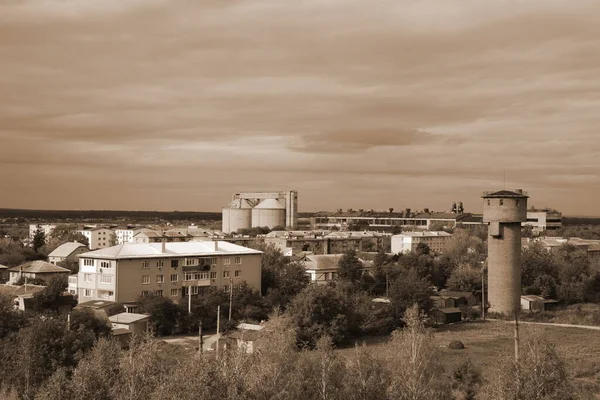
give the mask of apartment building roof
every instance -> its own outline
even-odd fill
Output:
[[[52,252],[50,253],[48,257],[61,257],[65,258],[69,256],[75,251],[81,247],[86,247],[86,246],[78,242],[68,242],[63,244],[58,247]]]
[[[178,256],[188,257],[210,255],[243,254],[263,254],[259,251],[223,241],[194,241],[192,242],[141,243],[126,243],[81,254],[79,257],[101,259],[111,259],[116,260],[121,259],[144,258],[171,257]]]

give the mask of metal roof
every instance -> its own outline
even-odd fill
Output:
[[[520,191],[499,190],[501,191],[491,192],[484,192],[482,197],[485,198],[528,198],[528,197],[525,192],[521,191]]]
[[[81,247],[86,247],[86,246],[78,242],[68,242],[61,245],[48,255],[48,257],[57,257],[66,258],[72,254],[74,252]]]
[[[150,318],[150,316],[145,314],[129,313],[121,313],[109,317],[109,321],[112,323],[124,324],[128,324],[137,322],[145,320]]]
[[[275,199],[269,198],[271,199],[266,199],[261,202],[255,207],[253,208],[258,209],[276,209],[283,210],[286,208],[285,207],[282,203]]]
[[[28,273],[51,273],[70,272],[70,270],[65,268],[60,267],[41,260],[36,261],[28,262],[15,267],[8,269],[11,271],[20,271]]]

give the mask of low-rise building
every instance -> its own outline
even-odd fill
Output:
[[[549,310],[553,308],[558,304],[557,300],[548,299],[544,299],[543,297],[535,295],[521,295],[521,306],[522,310],[532,312],[541,311],[545,311]]]
[[[75,296],[77,296],[77,290],[78,274],[73,274],[69,276],[68,281],[68,289],[67,287],[68,292]]]
[[[293,255],[308,252],[315,254],[338,254],[353,250],[359,252],[377,252],[381,251],[388,252],[391,250],[391,234],[361,231],[343,232],[317,231],[272,231],[264,237],[265,244],[274,246],[283,252],[287,252],[291,251]]]
[[[40,260],[28,262],[9,269],[10,276],[9,279],[9,283],[13,283],[18,281],[22,277],[29,279],[39,279],[48,282],[53,278],[59,276],[67,276],[71,274],[71,270]]]
[[[339,262],[343,255],[341,254],[335,254],[331,255],[307,255],[298,260],[303,263],[307,274],[309,275],[311,283],[322,284],[326,284],[338,280],[339,266]],[[363,266],[363,273],[370,273],[373,267],[373,263],[370,261],[366,261],[359,258],[359,260]]]
[[[149,331],[149,324],[150,316],[145,314],[129,313],[119,313],[109,317],[109,320],[112,325],[113,330],[121,329],[125,329],[134,334],[144,334]]]
[[[227,291],[240,286],[243,282],[260,291],[261,287],[261,262],[262,252],[222,241],[199,241],[195,242],[129,243],[81,254],[80,259],[80,268],[78,278],[78,296],[80,301],[99,300],[107,300],[123,303],[135,303],[140,295],[152,294],[168,297],[177,302],[189,294],[194,295],[211,288]]]
[[[89,247],[92,250],[100,249],[105,248],[112,246],[116,244],[116,238],[115,233],[113,230],[103,227],[90,227],[77,231],[88,239]]]
[[[0,283],[3,283],[9,280],[9,267],[0,264]]]
[[[48,260],[51,264],[56,265],[61,262],[74,262],[78,261],[79,254],[90,251],[88,247],[78,242],[68,242],[63,244],[58,247],[48,255]]]
[[[134,236],[137,231],[138,231],[136,228],[132,227],[118,227],[114,229],[114,231],[116,238],[116,244],[130,243],[134,241]]]
[[[440,231],[419,231],[417,232],[404,232],[401,234],[392,236],[391,243],[391,251],[395,254],[412,252],[416,250],[419,244],[426,244],[433,253],[442,253],[446,250],[452,235],[446,232]]]

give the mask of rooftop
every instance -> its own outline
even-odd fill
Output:
[[[259,251],[223,241],[194,241],[192,242],[141,243],[127,243],[80,254],[80,257],[102,259],[112,259],[151,258],[162,257],[185,256],[226,255],[227,254],[263,254]],[[165,250],[163,251],[163,244]]]
[[[150,318],[150,316],[145,314],[129,313],[121,313],[109,317],[109,321],[112,323],[127,324],[133,323],[145,320]]]
[[[343,256],[343,254],[330,254],[328,255],[307,255],[300,261],[303,261],[306,269],[309,270],[324,270],[337,269],[339,261]],[[358,260],[363,264],[363,267],[369,267],[372,263],[361,259]]]
[[[450,233],[442,231],[415,231],[411,232],[404,232],[400,234],[392,236],[395,237],[447,237],[452,236]]]
[[[31,285],[30,284],[21,286],[5,284],[6,285],[0,285],[0,294],[4,295],[8,295],[14,297],[21,296],[29,293],[34,294],[41,291],[45,289],[45,286]]]
[[[20,271],[28,273],[51,273],[70,272],[70,270],[65,268],[60,267],[41,260],[36,261],[28,262],[15,267],[8,269],[11,271]]]
[[[52,252],[50,253],[48,257],[60,257],[65,258],[69,256],[80,247],[86,247],[86,246],[78,242],[68,242],[63,244],[58,247]]]
[[[483,193],[483,198],[528,198],[527,193],[519,189],[515,191],[503,190],[492,192],[487,191]]]
[[[112,302],[114,301],[100,300],[93,300],[81,303],[80,304],[79,302],[78,307],[92,308],[96,309],[100,309],[108,307],[118,303]]]

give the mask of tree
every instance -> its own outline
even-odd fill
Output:
[[[302,291],[309,284],[310,279],[303,264],[299,262],[290,262],[282,265],[275,270],[271,271],[272,285],[267,292],[265,300],[266,305],[272,308],[278,307],[284,310],[296,295]]]
[[[474,400],[482,382],[480,370],[474,365],[470,359],[467,359],[452,372],[452,390],[455,399]]]
[[[573,399],[573,391],[568,378],[568,374],[564,363],[557,354],[553,346],[548,342],[536,336],[524,343],[518,362],[511,359],[501,363],[495,375],[495,379],[489,381],[484,398],[495,400],[513,399],[518,400],[568,400]]]
[[[296,328],[298,342],[311,346],[315,346],[318,339],[326,335],[330,337],[334,343],[338,344],[343,342],[349,336],[348,316],[351,312],[348,301],[337,291],[329,286],[321,285],[310,285],[296,296],[288,309],[290,317]]]
[[[143,312],[150,315],[150,322],[155,333],[159,335],[169,335],[174,333],[182,315],[184,313],[181,307],[173,302],[171,299],[151,294],[147,296],[142,296],[138,298],[138,302],[140,305]]]
[[[450,276],[447,282],[448,289],[458,291],[473,292],[477,290],[481,290],[482,278],[482,270],[469,266],[462,266],[455,269]]]
[[[418,243],[418,244],[415,249],[415,253],[419,255],[429,255],[431,252],[430,247],[425,243]]]
[[[32,246],[34,251],[37,252],[45,245],[46,241],[46,239],[44,231],[38,229],[35,233],[32,242]]]
[[[111,331],[111,325],[107,317],[100,313],[97,313],[89,309],[83,309],[81,310],[75,309],[71,312],[70,323],[70,329],[74,331],[90,331],[94,333],[97,338],[104,337],[108,337]]]
[[[432,305],[430,297],[433,293],[430,283],[421,277],[413,270],[409,270],[401,275],[390,287],[390,301],[395,313],[397,319],[403,316],[407,309],[416,303],[421,309],[427,312],[430,310]]]
[[[348,282],[354,285],[359,283],[363,274],[363,267],[362,263],[357,256],[355,250],[349,250],[341,257],[338,263],[338,275],[340,280]]]
[[[18,332],[23,327],[26,325],[27,321],[23,313],[19,310],[15,310],[13,300],[10,296],[0,294],[0,340],[12,333]]]
[[[61,297],[67,288],[68,286],[68,278],[63,275],[54,277],[49,281],[47,286],[41,291],[34,294],[33,299],[33,309],[38,312],[45,312],[49,311],[53,312],[57,312],[60,305]]]
[[[402,360],[402,362],[396,362],[392,371],[392,377],[388,392],[389,398],[404,400],[416,400],[447,399],[447,395],[440,386],[439,382],[436,378],[440,372],[440,367],[436,359],[436,353],[431,340],[431,334],[424,325],[419,305],[415,304],[407,308],[404,318],[406,323],[406,328],[393,334],[389,354],[395,360]]]

